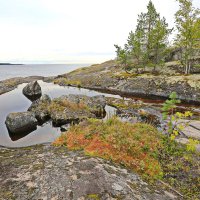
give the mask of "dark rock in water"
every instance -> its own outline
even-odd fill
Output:
[[[33,101],[33,102],[29,108],[28,107],[28,111],[31,111],[35,113],[35,116],[39,123],[39,124],[43,124],[45,122],[50,119],[50,115],[49,110],[48,108],[51,102],[51,98],[47,95],[45,94],[41,96],[41,98],[35,101]]]
[[[69,130],[70,126],[70,124],[64,124],[66,125],[62,125],[60,128],[61,131],[64,132]]]
[[[36,100],[41,97],[42,93],[41,88],[37,81],[35,81],[28,83],[23,89],[23,93],[26,97],[32,101]]]
[[[37,119],[35,118],[35,114],[31,112],[20,112],[18,113],[10,113],[7,117],[5,122],[9,132],[13,134],[18,134],[22,132],[27,133],[33,132],[32,131],[37,129]]]

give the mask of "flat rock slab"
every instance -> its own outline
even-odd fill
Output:
[[[200,121],[192,121],[188,124],[190,124],[190,126],[200,131]]]
[[[0,200],[12,199],[21,200],[45,199],[49,200],[52,199],[56,200],[60,199],[73,200],[99,199],[106,200],[115,200],[119,199],[128,200],[142,199],[149,200],[163,200],[178,199],[174,194],[158,187],[154,188],[141,180],[139,176],[107,161],[97,158],[92,158],[84,156],[81,152],[68,152],[65,147],[55,147],[48,145],[44,146],[41,145],[32,147],[16,149],[8,149],[4,148],[0,149]]]
[[[184,129],[182,132],[185,136],[196,139],[200,140],[200,130],[198,130],[190,126],[189,126],[185,128]]]
[[[200,140],[200,121],[194,120],[179,120],[179,123],[182,123],[184,126],[184,124],[188,124],[184,129],[182,132],[186,137],[192,138]]]

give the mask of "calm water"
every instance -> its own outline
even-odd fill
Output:
[[[72,71],[81,67],[89,66],[89,64],[29,64],[25,65],[0,65],[0,81],[3,80],[10,78],[17,77],[36,76],[34,75],[43,76],[54,76]]]
[[[15,147],[29,146],[31,145],[50,142],[54,141],[61,133],[60,128],[56,128],[52,126],[51,122],[46,123],[42,126],[38,126],[36,130],[27,135],[22,132],[21,138],[17,140],[15,136],[10,136],[7,130],[5,123],[6,117],[9,113],[14,112],[20,112],[27,111],[31,103],[22,93],[23,87],[27,84],[21,84],[14,90],[10,92],[0,95],[0,146]],[[48,94],[52,98],[58,97],[62,95],[73,94],[81,94],[89,96],[93,96],[103,94],[102,93],[90,90],[71,87],[64,87],[57,85],[52,84],[54,83],[46,83],[42,81],[38,81],[42,89],[42,94]],[[107,116],[104,118],[107,118],[115,113],[115,108],[110,107],[106,105]],[[115,97],[119,98],[119,95],[114,95],[104,94],[106,96],[111,97]]]

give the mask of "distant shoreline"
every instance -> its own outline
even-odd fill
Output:
[[[22,64],[18,64],[6,63],[0,63],[0,65],[24,65]]]

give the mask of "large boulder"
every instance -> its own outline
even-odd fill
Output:
[[[36,81],[35,81],[28,83],[23,89],[23,93],[26,97],[32,101],[33,101],[41,97],[42,93],[41,88],[38,82]]]
[[[35,114],[36,119],[38,120],[39,124],[43,124],[45,122],[50,119],[50,115],[49,108],[51,102],[51,98],[47,95],[45,94],[41,96],[39,100],[38,98],[35,102],[34,100],[31,105],[28,109],[28,111],[34,112]]]
[[[9,132],[13,134],[17,134],[23,132],[32,132],[32,131],[37,129],[37,119],[35,118],[35,114],[31,112],[19,112],[17,113],[10,113],[7,117],[5,123]]]

